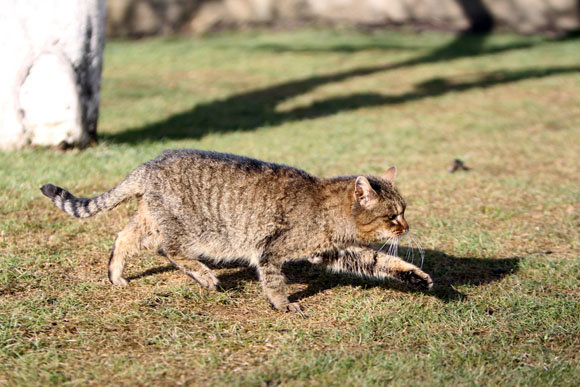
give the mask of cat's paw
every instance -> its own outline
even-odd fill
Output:
[[[119,277],[115,278],[110,278],[111,283],[115,286],[121,286],[119,287],[127,286],[129,282],[128,280],[122,277]]]
[[[212,272],[208,271],[209,272],[187,272],[187,274],[202,286],[206,289],[211,290],[215,290],[219,284],[219,280]]]
[[[300,313],[303,311],[302,310],[300,306],[298,302],[290,303],[287,300],[286,302],[272,303],[272,306],[278,311],[285,313],[289,312],[292,313]]]
[[[286,312],[297,313],[301,313],[302,311],[302,309],[299,303],[295,302],[293,303],[289,303],[286,308]]]
[[[405,271],[399,273],[398,278],[403,282],[407,283],[423,290],[430,290],[433,286],[433,282],[431,278],[428,274],[424,272],[419,269],[415,269],[411,270]]]

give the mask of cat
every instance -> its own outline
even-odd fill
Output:
[[[381,176],[345,176],[330,178],[319,178],[295,168],[230,154],[190,149],[167,150],[156,158],[137,167],[118,185],[94,198],[78,198],[61,188],[48,183],[41,188],[42,193],[53,201],[56,206],[72,216],[85,218],[113,208],[125,200],[136,197],[140,199],[137,212],[125,228],[116,236],[110,256],[107,275],[113,285],[125,285],[129,282],[122,276],[125,260],[144,248],[157,251],[174,265],[207,289],[215,289],[219,284],[218,278],[199,258],[209,259],[216,262],[243,261],[256,268],[265,296],[276,310],[284,312],[301,312],[300,304],[289,302],[282,266],[287,261],[306,259],[324,265],[330,270],[377,278],[393,278],[428,290],[434,285],[429,275],[410,263],[368,246],[391,238],[398,239],[410,229],[404,217],[406,203],[394,185],[396,170],[393,166]]]

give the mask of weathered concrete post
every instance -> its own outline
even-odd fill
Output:
[[[105,0],[3,0],[0,9],[0,115],[0,149],[10,149],[36,145],[47,146],[59,146],[68,145],[85,146],[96,136],[105,24]]]

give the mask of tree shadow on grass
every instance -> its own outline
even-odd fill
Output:
[[[288,52],[295,53],[327,53],[331,52],[336,53],[354,53],[362,51],[378,50],[385,51],[414,51],[419,50],[422,48],[401,44],[394,44],[386,42],[377,42],[348,44],[344,43],[338,44],[317,44],[300,46],[294,45],[291,46],[283,44],[269,43],[260,44],[253,47],[253,49],[272,52],[275,53],[284,53]]]
[[[478,286],[500,280],[518,271],[520,263],[520,257],[500,258],[455,257],[436,250],[426,250],[423,270],[431,275],[435,284],[433,289],[426,293],[446,302],[458,301],[467,297],[455,288],[461,285]],[[386,280],[382,281],[358,277],[347,273],[334,274],[327,272],[322,265],[311,264],[307,261],[287,262],[283,269],[289,284],[307,284],[306,288],[289,296],[291,301],[296,301],[307,298],[326,290],[342,286],[369,288],[376,287],[414,293],[421,291],[394,280]],[[204,261],[211,269],[236,268],[240,269],[219,274],[220,286],[223,290],[237,289],[244,283],[258,280],[256,269],[235,263],[223,265],[217,265],[209,261]],[[128,279],[133,280],[170,271],[176,270],[173,266],[167,265],[147,270]],[[399,256],[405,256],[407,252],[406,247],[399,247]]]
[[[534,78],[538,78],[580,71],[580,66],[570,66],[497,71],[482,76],[472,81],[456,83],[449,79],[435,78],[417,85],[414,91],[393,95],[378,93],[357,93],[331,98],[287,111],[278,111],[277,106],[285,101],[308,92],[320,86],[366,75],[426,64],[430,64],[465,58],[470,58],[532,47],[538,43],[517,43],[495,46],[486,46],[487,35],[461,34],[455,40],[424,55],[399,62],[358,68],[351,70],[316,76],[291,81],[230,96],[226,98],[195,105],[191,109],[146,126],[130,129],[120,133],[104,135],[105,139],[114,143],[128,143],[135,144],[145,140],[200,138],[210,133],[253,130],[265,126],[279,125],[288,122],[317,118],[331,115],[341,111],[347,111],[365,107],[400,104],[425,98],[439,96],[452,92],[461,92],[476,88],[484,88]]]

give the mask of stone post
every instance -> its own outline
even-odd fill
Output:
[[[105,24],[105,0],[3,0],[0,9],[0,101],[0,149],[21,148],[27,146],[85,146],[96,136]]]

